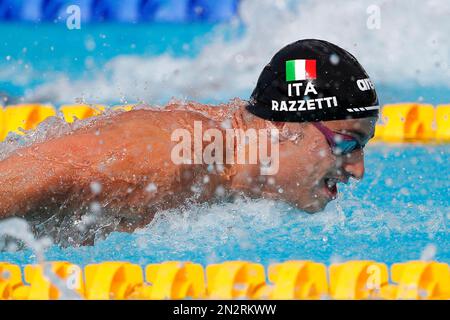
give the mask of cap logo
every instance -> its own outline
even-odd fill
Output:
[[[301,59],[294,60],[290,60],[286,61],[286,82],[294,81],[298,81],[312,79],[316,79],[316,60],[307,59],[309,60]]]
[[[363,91],[374,90],[374,86],[372,82],[369,78],[364,78],[366,79],[360,79],[356,81],[358,87],[360,91]]]

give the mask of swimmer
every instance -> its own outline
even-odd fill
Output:
[[[114,230],[131,231],[150,222],[158,211],[182,206],[188,203],[210,203],[220,199],[240,195],[252,198],[267,198],[285,201],[302,210],[311,213],[320,211],[337,196],[337,183],[348,183],[349,178],[361,179],[364,174],[364,147],[373,136],[379,109],[377,95],[368,75],[354,57],[343,49],[326,41],[310,39],[297,41],[281,49],[264,68],[249,101],[236,100],[226,105],[210,106],[193,103],[173,103],[161,109],[151,108],[134,110],[95,119],[87,125],[67,134],[19,149],[0,162],[0,219],[17,216],[41,222],[57,212],[58,219],[64,220],[68,214],[78,219],[88,212],[100,212],[117,220]],[[212,138],[198,142],[192,141],[189,158],[174,162],[174,155],[185,132],[194,139],[198,123],[204,133],[209,130],[227,137],[226,130],[272,130],[278,137],[276,166],[271,174],[263,174],[261,159],[251,163],[226,162],[226,151],[216,163],[205,163],[204,159],[195,159],[195,146],[205,149]],[[252,143],[247,143],[244,153],[248,155]],[[232,159],[236,160],[236,147],[232,146]],[[231,145],[227,141],[218,145],[224,148]],[[180,136],[173,133],[182,130]]]

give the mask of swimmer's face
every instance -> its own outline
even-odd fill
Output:
[[[287,140],[280,142],[280,164],[278,174],[274,177],[276,190],[281,197],[301,209],[310,213],[323,210],[326,204],[337,197],[337,182],[347,183],[350,177],[361,179],[364,174],[364,151],[360,149],[345,155],[336,156],[332,151],[324,135],[311,123],[300,124],[296,123],[287,123],[285,128],[294,134],[297,129],[301,137],[293,141]],[[328,121],[322,123],[330,130],[352,136],[362,143],[367,142],[374,134],[376,118],[364,118],[360,119]]]

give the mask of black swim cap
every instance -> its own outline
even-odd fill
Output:
[[[257,116],[267,120],[289,122],[323,121],[369,117],[377,117],[379,110],[378,98],[373,84],[365,71],[353,55],[341,48],[326,41],[313,39],[298,41],[288,45],[277,52],[268,65],[263,69],[251,97],[247,110]]]

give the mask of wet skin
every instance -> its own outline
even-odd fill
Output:
[[[215,201],[219,186],[231,192],[252,197],[264,197],[286,201],[302,210],[313,213],[322,210],[336,195],[335,181],[345,182],[351,177],[361,179],[364,173],[364,155],[362,149],[345,156],[334,156],[324,136],[310,123],[272,123],[250,115],[241,105],[231,107],[213,108],[196,104],[187,107],[169,106],[164,110],[137,110],[99,119],[92,124],[69,134],[17,150],[7,158],[0,162],[0,218],[15,216],[26,217],[32,215],[57,211],[76,216],[88,211],[92,202],[99,203],[104,213],[120,218],[119,230],[130,231],[149,222],[157,211],[180,206],[186,203],[186,198],[195,203]],[[278,174],[269,177],[259,175],[259,165],[228,165],[225,172],[212,171],[205,165],[175,165],[171,159],[171,151],[177,142],[171,141],[171,134],[175,129],[184,128],[192,132],[194,121],[202,121],[204,128],[217,128],[223,131],[223,119],[229,119],[234,128],[259,128],[276,127],[284,134],[297,137],[283,139],[280,144],[280,162]],[[356,136],[363,142],[373,136],[376,118],[330,121],[322,123],[332,130]],[[99,183],[102,191],[93,192],[92,183]],[[200,190],[191,187],[200,184]],[[157,188],[149,188],[150,184]]]
[[[295,123],[282,124],[292,134],[297,133],[299,137],[293,141],[289,140],[282,141],[280,145],[280,169],[271,188],[269,183],[264,193],[268,197],[282,199],[309,213],[313,213],[323,210],[326,204],[337,197],[337,182],[347,183],[349,178],[362,179],[364,172],[364,150],[360,149],[346,155],[337,156],[333,153],[324,136],[310,123],[299,124]],[[341,120],[322,122],[331,130],[357,137],[359,141],[366,142],[373,137],[376,118],[365,118],[363,119]],[[282,194],[278,191],[283,190]]]

